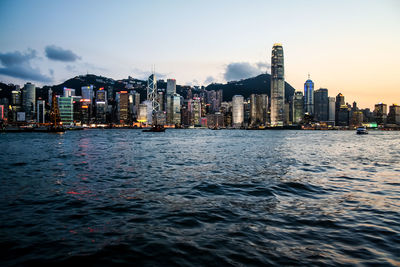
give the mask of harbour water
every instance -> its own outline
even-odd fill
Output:
[[[360,136],[351,131],[322,131],[168,130],[164,133],[148,133],[128,129],[124,130],[90,130],[66,132],[61,134],[35,133],[12,133],[0,134],[0,241],[2,266],[16,265],[89,263],[99,265],[122,264],[145,266],[192,266],[329,265],[375,265],[400,266],[400,132],[371,131],[369,135]]]

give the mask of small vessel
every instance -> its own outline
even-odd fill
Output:
[[[357,128],[356,133],[359,134],[368,134],[368,132],[366,126],[361,126]]]
[[[153,125],[151,128],[142,130],[144,132],[165,132],[165,129],[163,125]]]

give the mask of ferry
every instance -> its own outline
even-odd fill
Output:
[[[361,126],[357,128],[356,133],[359,134],[368,134],[368,132],[366,126]]]

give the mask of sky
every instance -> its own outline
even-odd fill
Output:
[[[283,44],[285,60],[285,80],[297,90],[303,91],[309,73],[315,84],[315,89],[327,88],[330,96],[335,96],[340,92],[344,94],[346,103],[356,101],[359,107],[373,108],[375,103],[400,104],[400,1],[371,0],[299,1],[290,0],[280,1],[197,0],[189,1],[179,0],[159,1],[155,0],[141,1],[44,1],[0,0],[0,82],[22,84],[30,81],[39,86],[58,84],[77,75],[89,73],[117,79],[132,77],[146,79],[154,65],[159,79],[175,78],[178,84],[197,85],[207,85],[213,82],[224,82],[256,76],[261,73],[270,72],[271,50],[274,43]]]

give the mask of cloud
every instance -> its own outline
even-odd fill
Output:
[[[213,76],[209,76],[205,79],[204,84],[206,84],[207,85],[212,83],[217,81],[216,80]]]
[[[73,62],[77,60],[81,59],[81,58],[70,50],[66,50],[60,47],[58,47],[54,45],[49,45],[45,47],[45,53],[47,58],[52,60],[66,62]]]
[[[41,73],[39,69],[31,66],[31,60],[37,58],[37,54],[35,50],[29,49],[24,53],[18,51],[5,53],[0,53],[0,61],[3,67],[0,67],[0,74],[6,75],[11,77],[18,78],[26,80],[31,80],[41,82],[51,82],[53,74],[51,70],[50,72],[51,76],[47,76]]]
[[[270,72],[271,66],[271,65],[265,62],[257,62],[256,64],[257,68],[264,71],[264,73],[266,72]]]
[[[253,77],[266,72],[270,66],[267,64],[262,62],[254,63],[256,64],[251,64],[247,62],[234,62],[227,65],[226,68],[224,75],[224,79],[227,81],[231,81],[244,79],[248,78]]]
[[[133,77],[142,80],[147,80],[148,78],[152,73],[151,71],[144,71],[140,69],[136,68],[135,67],[132,71],[133,75],[134,73]],[[155,72],[156,77],[157,81],[159,79],[163,79],[167,78],[167,74]]]

